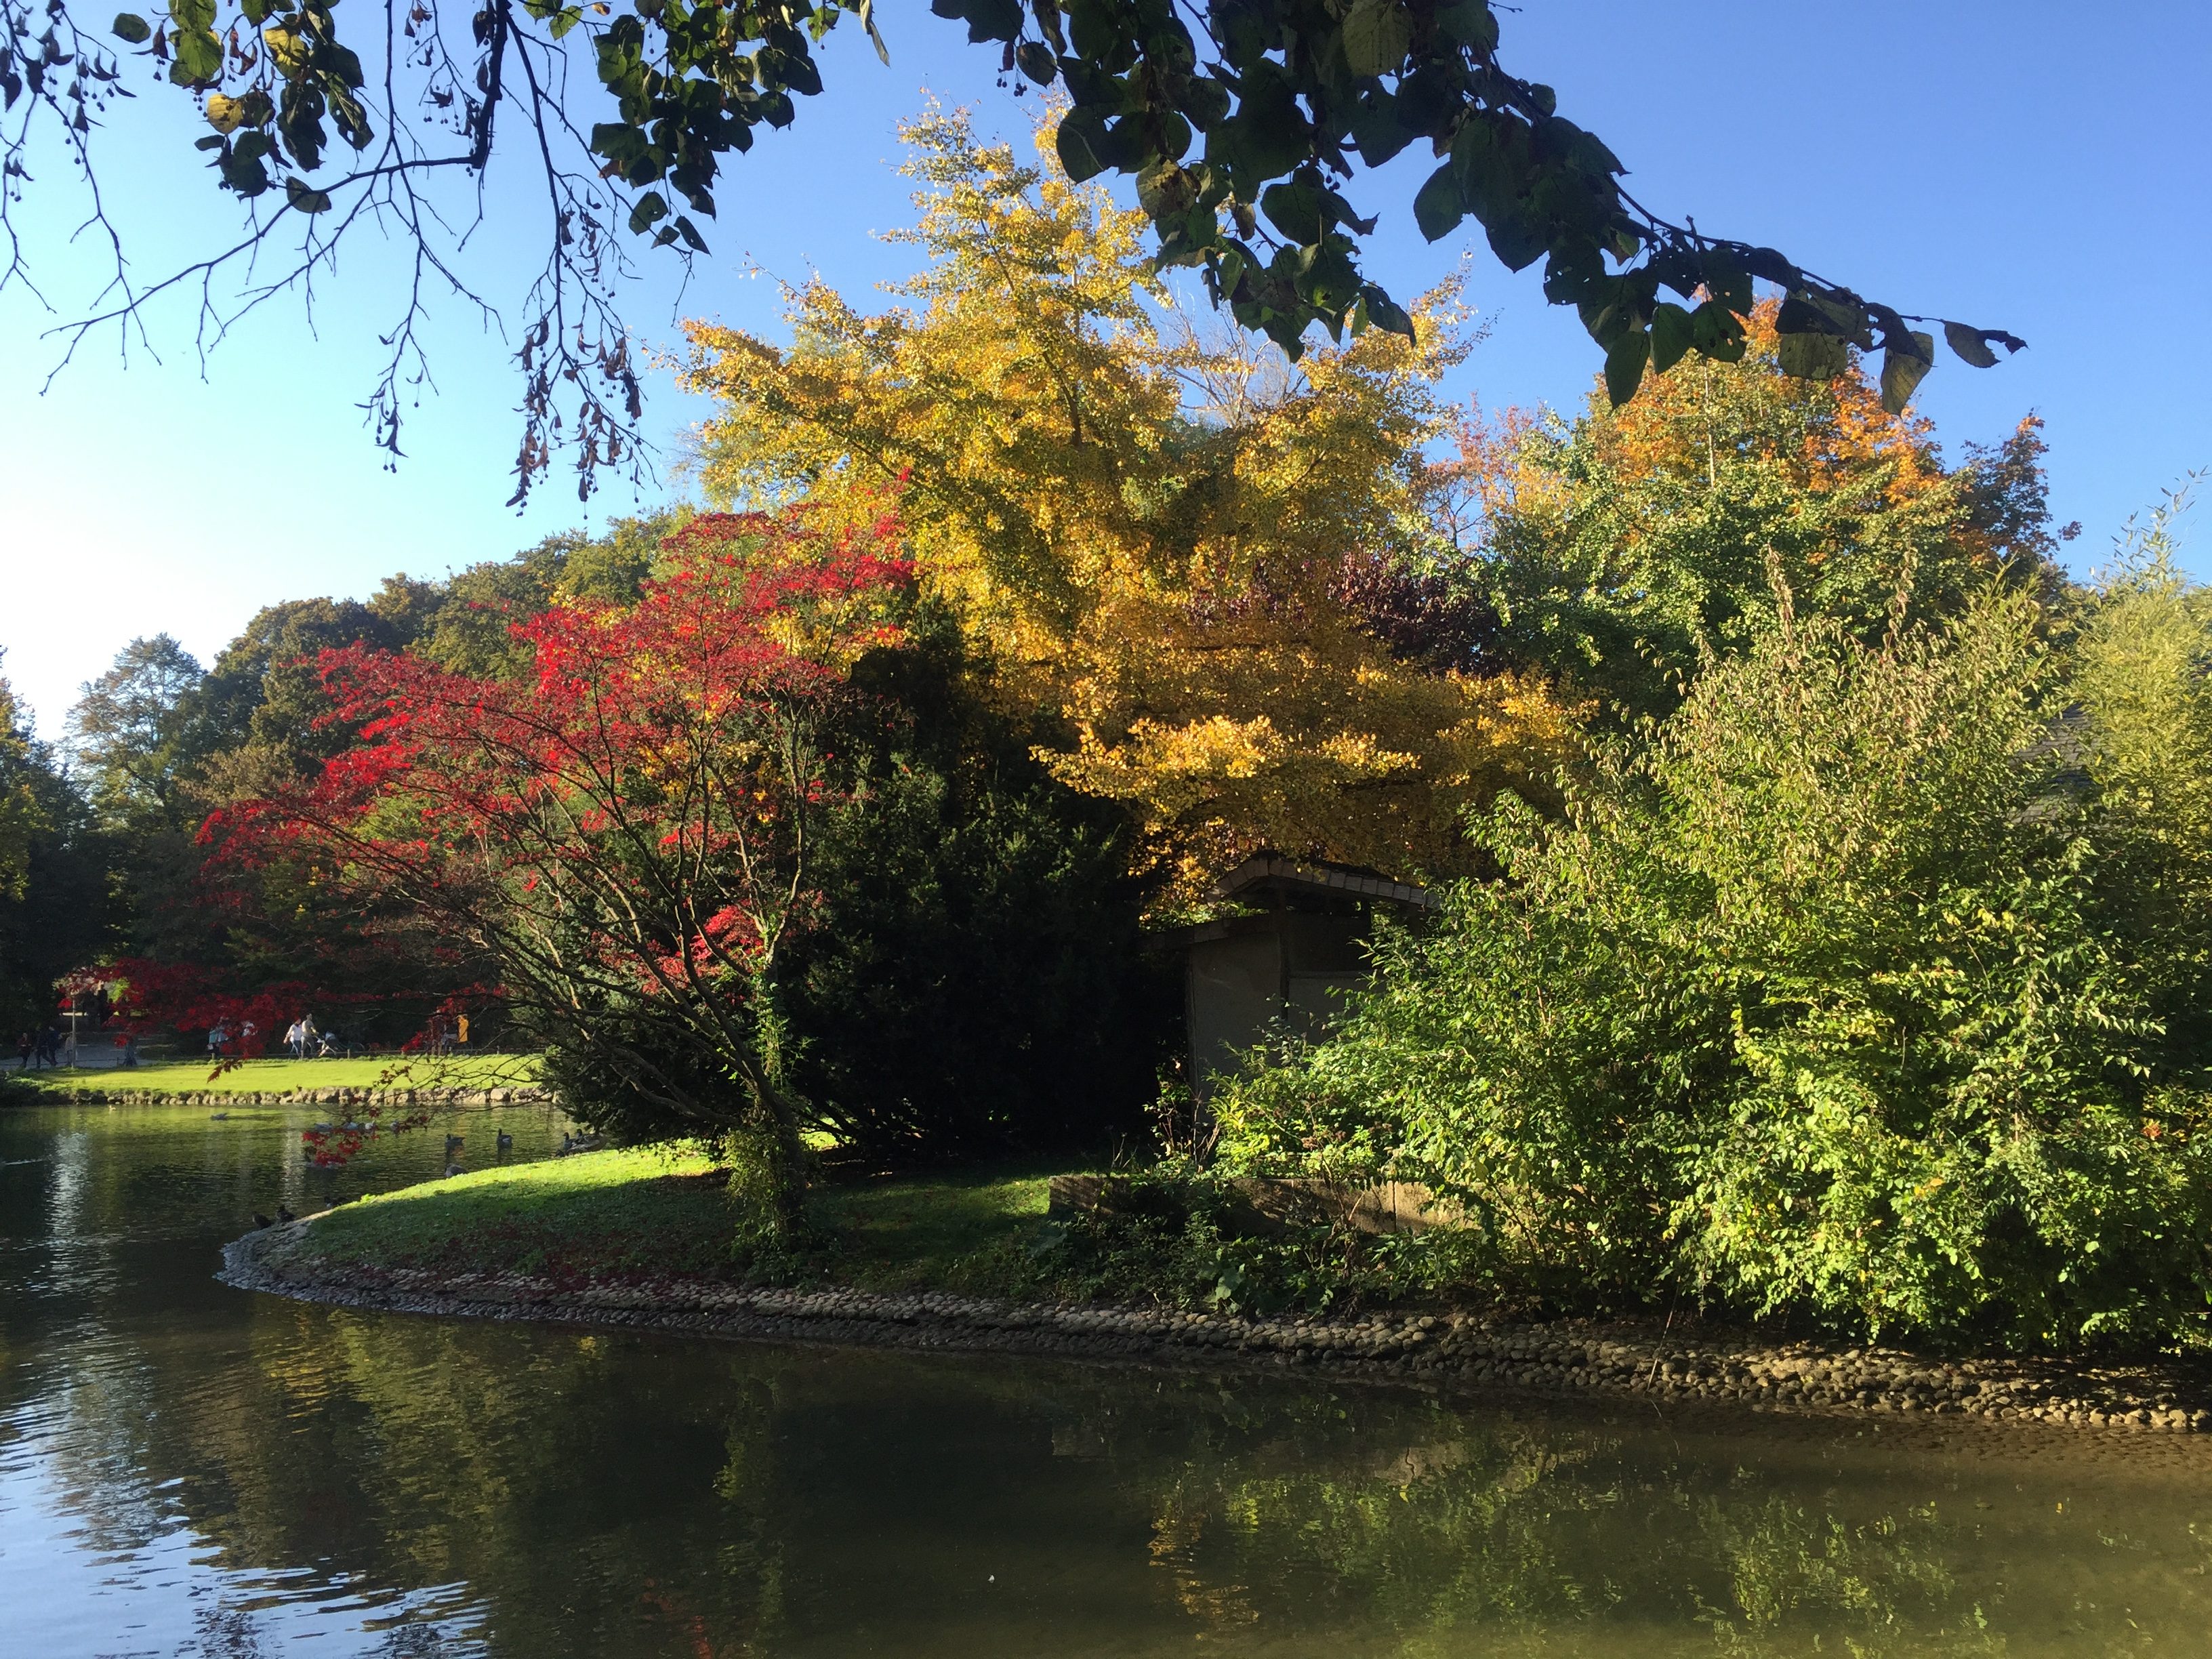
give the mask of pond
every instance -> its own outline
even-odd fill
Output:
[[[281,1202],[298,1210],[435,1174],[447,1129],[486,1149],[505,1127],[519,1158],[547,1155],[563,1126],[542,1109],[461,1112],[334,1172],[301,1166],[299,1109],[92,1107],[0,1110],[0,1650],[11,1656],[1368,1656],[2202,1655],[2212,1620],[2212,1463],[2197,1439],[2015,1438],[1746,1416],[1662,1419],[1645,1400],[1608,1407],[1458,1402],[1306,1381],[650,1339],[331,1310],[230,1290],[213,1280],[221,1244]]]

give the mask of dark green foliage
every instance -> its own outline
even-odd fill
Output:
[[[111,668],[86,687],[69,718],[70,736],[88,795],[104,823],[125,832],[177,832],[191,827],[201,815],[189,793],[190,781],[210,756],[208,724],[198,718],[205,671],[173,637],[163,634],[132,641],[118,653]]]
[[[956,623],[941,611],[919,619],[915,645],[862,661],[854,681],[896,709],[896,718],[854,732],[855,799],[832,823],[818,868],[823,904],[784,980],[791,1079],[843,1143],[866,1158],[912,1158],[1102,1144],[1110,1133],[1134,1132],[1164,1050],[1174,1010],[1167,964],[1146,957],[1136,931],[1142,892],[1127,877],[1127,830],[1112,809],[1051,781],[1029,756],[1027,733],[982,708],[967,676]]]
[[[457,573],[437,591],[437,601],[411,636],[418,653],[455,672],[484,675],[512,671],[526,659],[509,634],[512,624],[545,609],[558,599],[620,605],[635,601],[641,584],[653,570],[661,539],[689,516],[684,512],[664,512],[646,517],[614,519],[603,535],[593,537],[580,530],[557,533],[507,560],[483,562]]]
[[[4,678],[0,678],[0,1038],[11,1044],[19,1032],[42,1027],[56,1014],[55,980],[96,957],[109,938],[112,908],[106,876],[108,851],[83,798],[59,767],[50,748],[33,737]]]

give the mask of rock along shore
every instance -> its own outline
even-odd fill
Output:
[[[1763,1343],[1743,1333],[1669,1332],[1628,1323],[1486,1322],[1462,1314],[1274,1320],[1152,1310],[1011,1304],[945,1294],[753,1288],[702,1280],[569,1284],[516,1273],[466,1274],[325,1263],[305,1253],[309,1218],[247,1235],[226,1247],[222,1279],[231,1285],[325,1304],[428,1315],[607,1326],[678,1334],[957,1352],[996,1352],[1209,1366],[1310,1366],[1328,1375],[1453,1389],[1651,1397],[1656,1401],[1710,1401],[1800,1415],[2004,1420],[2130,1434],[2212,1433],[2212,1388],[2204,1376],[2172,1367],[1987,1358],[1941,1359],[1887,1348]]]
[[[282,1091],[125,1089],[54,1091],[42,1103],[60,1103],[118,1105],[183,1104],[229,1106],[304,1104],[340,1106],[492,1105],[544,1103],[553,1098],[546,1089],[527,1086],[482,1088],[430,1087],[407,1089],[383,1089],[353,1087],[301,1088]]]

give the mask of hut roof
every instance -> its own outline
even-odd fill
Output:
[[[1433,908],[1438,902],[1435,896],[1418,885],[1398,882],[1371,868],[1318,860],[1299,860],[1262,850],[1218,878],[1207,895],[1215,900],[1228,900],[1261,890],[1379,901],[1420,908]]]

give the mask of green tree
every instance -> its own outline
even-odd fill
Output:
[[[2212,1283],[2212,1111],[2203,1042],[2166,1021],[2174,990],[2200,982],[2203,888],[2172,882],[2158,894],[2182,919],[2148,926],[2133,883],[2176,848],[2146,848],[2142,811],[2124,800],[2140,734],[2203,696],[2184,653],[2142,682],[2159,719],[2066,718],[2105,670],[2076,678],[2026,597],[1984,597],[1957,617],[1864,642],[1838,620],[1796,621],[1784,587],[1774,628],[1703,675],[1642,753],[1615,752],[1573,795],[1565,823],[1504,808],[1483,829],[1508,879],[1459,888],[1436,931],[1387,944],[1382,986],[1350,1014],[1344,1034],[1233,1091],[1224,1113],[1240,1158],[1426,1180],[1466,1208],[1491,1270],[1562,1293],[1631,1298],[1673,1286],[1757,1312],[1798,1306],[1857,1328],[1981,1333],[2047,1344],[2201,1338]],[[2202,750],[2158,741],[2164,787],[2202,788]],[[2112,632],[2139,643],[2166,630],[2114,620]]]
[[[857,769],[854,791],[825,825],[816,866],[822,896],[818,924],[796,942],[787,1000],[793,1082],[843,1146],[859,1156],[908,1159],[1103,1145],[1111,1133],[1140,1134],[1176,1013],[1169,962],[1144,950],[1138,926],[1147,885],[1129,878],[1132,832],[1122,812],[1057,782],[1033,754],[1038,732],[998,709],[957,621],[939,606],[922,605],[903,647],[872,653],[855,665],[852,680],[872,713],[837,743]]]
[[[105,846],[94,828],[88,807],[46,744],[35,738],[6,678],[0,676],[0,1022],[9,1036],[50,1018],[57,1006],[54,984],[63,975],[93,961],[106,939],[110,912]]]
[[[1516,416],[1464,428],[1455,471],[1487,514],[1480,562],[1500,617],[1499,648],[1628,717],[1669,714],[1693,676],[1774,625],[1778,574],[1800,615],[1836,617],[1862,640],[1877,640],[1900,618],[1949,616],[1996,575],[2054,604],[2062,586],[2042,485],[2040,436],[2032,418],[2004,444],[1947,467],[1929,422],[1890,412],[1856,359],[1832,380],[1787,375],[1771,307],[1750,318],[1747,351],[1738,362],[1688,362],[1660,376],[1629,406],[1611,409],[1601,387],[1571,422]]]
[[[130,641],[99,679],[87,684],[67,722],[73,748],[86,769],[92,803],[116,829],[178,832],[196,823],[198,814],[189,793],[189,780],[206,756],[207,726],[197,718],[206,671],[173,637],[165,633]]]
[[[822,86],[813,47],[846,16],[866,28],[888,61],[870,0],[800,0],[781,5],[483,0],[462,29],[434,4],[386,0],[382,28],[343,42],[331,0],[170,0],[167,14],[80,21],[67,0],[0,0],[0,93],[40,118],[90,180],[96,115],[112,117],[125,71],[115,44],[158,65],[186,97],[220,189],[270,210],[207,260],[143,287],[131,277],[112,227],[118,278],[72,338],[230,267],[303,289],[361,223],[394,228],[414,246],[416,276],[381,335],[389,355],[366,404],[380,442],[398,456],[404,406],[427,372],[419,325],[432,288],[460,285],[439,186],[476,190],[498,155],[526,155],[553,229],[520,328],[525,428],[515,465],[520,501],[568,441],[586,494],[600,465],[639,465],[640,366],[615,295],[623,231],[685,259],[706,251],[722,165]],[[1690,352],[1726,361],[1739,353],[1758,281],[1788,295],[1779,319],[1791,373],[1838,374],[1847,343],[1884,350],[1883,396],[1899,408],[1936,356],[1929,323],[1813,275],[1777,251],[1660,219],[1620,185],[1625,166],[1597,136],[1559,113],[1553,88],[1512,76],[1498,57],[1500,21],[1487,0],[1218,0],[1201,11],[1142,0],[933,0],[1019,81],[1065,86],[1054,143],[1076,180],[1114,172],[1133,179],[1162,264],[1197,267],[1215,300],[1296,358],[1316,323],[1335,338],[1373,326],[1412,335],[1411,316],[1358,266],[1361,242],[1376,227],[1342,193],[1360,173],[1419,143],[1437,160],[1413,205],[1418,228],[1433,241],[1474,218],[1496,258],[1516,271],[1541,261],[1547,299],[1575,307],[1599,349],[1615,403]],[[2002,331],[1940,324],[1957,355],[1984,368],[2021,343]],[[8,174],[25,179],[33,122],[27,118],[3,141]],[[580,58],[599,84],[586,112],[568,100]],[[299,255],[268,274],[272,240],[298,230]],[[10,277],[23,264],[11,220],[8,228]]]
[[[685,521],[687,514],[673,510],[641,518],[617,518],[598,537],[581,530],[556,533],[507,560],[480,562],[457,573],[442,586],[438,601],[416,632],[413,650],[458,673],[492,674],[518,671],[528,659],[512,635],[513,627],[558,601],[598,601],[617,605],[635,603],[643,582],[654,570],[661,539]]]

